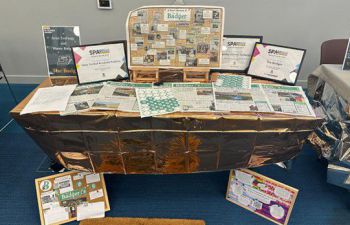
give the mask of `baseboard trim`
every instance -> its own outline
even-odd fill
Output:
[[[38,84],[45,80],[45,79],[49,77],[46,75],[6,75],[7,78],[10,84]],[[5,81],[3,78],[0,82],[0,83],[4,83]]]

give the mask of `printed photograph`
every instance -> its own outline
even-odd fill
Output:
[[[218,91],[220,92],[215,92],[215,95],[216,99],[221,100],[239,101],[253,101],[253,99],[250,93],[239,93],[241,92],[233,93],[222,92]]]
[[[155,59],[154,55],[146,55],[144,58],[144,63],[147,64],[154,64],[154,59]]]
[[[216,10],[213,10],[213,14],[212,17],[215,21],[216,20],[220,19],[220,11]]]
[[[195,58],[187,58],[186,61],[185,65],[189,67],[192,67],[197,66],[197,59]]]
[[[134,89],[135,88],[116,88],[113,93],[112,95],[114,96],[129,97],[136,97],[136,93]]]
[[[199,43],[197,46],[197,53],[203,54],[207,54],[209,50],[210,47],[209,44],[203,43]]]
[[[120,104],[119,103],[104,101],[98,101],[94,103],[93,106],[93,107],[100,108],[118,109]]]
[[[88,102],[78,102],[80,103],[75,103],[74,106],[76,110],[84,110],[89,109],[89,105]]]
[[[303,96],[297,93],[292,93],[282,92],[278,92],[278,95],[282,102],[283,101],[300,102],[304,102],[304,100]]]
[[[209,96],[207,95],[212,95],[213,93],[213,91],[211,89],[207,88],[197,88],[197,95],[202,95],[202,96],[204,95]]]
[[[133,30],[132,28],[133,34],[134,35],[141,35],[141,27],[139,23],[135,23],[134,25],[133,23]]]
[[[193,22],[197,23],[202,24],[204,23],[203,13],[203,10],[196,10],[195,13],[195,21]],[[214,16],[214,10],[213,12],[213,18]]]
[[[75,89],[71,96],[77,96],[84,95],[97,94],[99,93],[103,86],[104,85],[97,85],[99,86],[87,87],[79,87]]]

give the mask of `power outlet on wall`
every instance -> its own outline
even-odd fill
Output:
[[[97,3],[98,9],[112,9],[112,4],[111,0],[97,0]]]

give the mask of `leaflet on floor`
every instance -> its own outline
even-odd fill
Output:
[[[269,84],[261,84],[262,87],[265,93],[273,108],[273,112],[289,114],[302,116],[306,116],[315,117],[315,114],[312,107],[309,102],[301,86],[296,86],[275,85]]]
[[[93,109],[108,110],[116,110],[130,112],[139,112],[138,105],[136,95],[135,88],[151,88],[153,84],[147,83],[140,83],[118,82],[108,82],[102,89],[96,100],[92,106]]]
[[[81,112],[88,111],[91,107],[96,99],[99,93],[103,87],[103,83],[97,83],[99,84],[94,84],[77,86],[76,88],[70,97],[66,108],[63,112],[60,112],[61,115],[65,115],[74,114]]]
[[[240,206],[279,225],[285,225],[287,224],[293,207],[298,193],[297,189],[291,187],[247,169],[242,169],[240,170],[231,170],[226,197],[227,200]]]
[[[214,91],[215,109],[221,111],[236,111],[259,112],[272,112],[272,108],[262,89],[260,84],[252,84],[250,89],[238,89],[223,87],[218,87],[214,86]]]
[[[181,111],[186,112],[206,112],[215,111],[214,101],[213,88],[211,83],[173,83],[173,92],[175,96],[180,103]]]

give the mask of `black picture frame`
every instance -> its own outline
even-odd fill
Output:
[[[116,81],[129,80],[130,78],[128,63],[127,52],[126,46],[127,46],[126,40],[119,40],[117,41],[111,41],[85,45],[73,46],[71,48],[72,53],[74,62],[77,80],[79,85],[84,84],[90,84],[102,82],[107,81]],[[123,45],[125,60],[126,71],[128,76],[123,78],[118,79],[114,79],[98,80],[91,82],[87,82],[81,83],[80,78],[79,80],[79,75],[78,71],[76,67],[76,63],[74,55],[74,48],[85,47],[93,46],[106,45],[114,45],[117,44],[121,44]]]
[[[303,52],[303,55],[300,63],[300,67],[299,69],[295,80],[294,83],[287,82],[282,80],[273,79],[260,76],[259,75],[249,74],[249,70],[251,66],[253,57],[253,53],[250,60],[249,66],[247,71],[247,75],[248,75],[255,78],[271,81],[282,84],[295,86],[296,83],[300,74],[302,66],[303,65],[307,50],[306,49],[293,47],[281,45],[274,44],[261,42],[260,43],[256,43],[253,52],[254,54],[254,52],[258,44],[266,45],[270,46],[279,47],[287,49],[289,49],[301,51]]]
[[[259,43],[261,43],[263,40],[263,36],[257,35],[223,35],[223,38],[236,38],[253,39],[260,39]],[[244,70],[235,70],[219,68],[211,69],[210,71],[211,73],[215,72],[224,73],[238,73],[243,74],[247,72],[249,67],[249,64],[248,67]],[[222,62],[222,57],[221,60]]]

